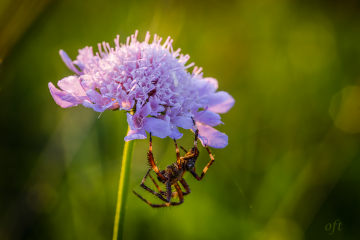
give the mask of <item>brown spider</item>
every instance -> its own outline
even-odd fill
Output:
[[[198,133],[199,131],[195,124],[195,121],[193,120],[195,131],[195,136],[194,147],[190,151],[186,151],[183,147],[179,147],[186,152],[185,156],[181,157],[179,151],[175,138],[174,140],[176,151],[177,161],[171,165],[167,166],[166,170],[160,171],[158,167],[156,166],[152,152],[152,138],[150,133],[149,151],[147,155],[148,161],[151,167],[146,174],[141,182],[140,186],[160,199],[166,203],[162,204],[153,204],[148,201],[142,197],[134,191],[133,191],[139,198],[152,207],[156,208],[161,207],[166,207],[183,204],[184,200],[183,196],[188,194],[191,192],[189,186],[183,178],[186,171],[189,171],[199,182],[203,178],[208,169],[212,164],[214,162],[214,158],[209,148],[205,145],[211,160],[204,168],[200,178],[195,171],[195,164],[197,159],[199,155],[199,151],[197,147]],[[165,184],[166,188],[166,191],[162,191],[150,174],[151,168],[157,175],[157,177],[160,182]],[[149,176],[160,193],[155,192],[144,184],[144,183],[148,175]],[[171,202],[171,197],[179,197],[179,202]],[[178,182],[180,182],[184,188],[186,192],[182,192]],[[171,186],[175,187],[176,192],[172,192]]]

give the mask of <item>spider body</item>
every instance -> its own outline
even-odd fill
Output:
[[[183,178],[184,174],[188,171],[199,181],[203,178],[205,174],[208,169],[212,164],[214,162],[214,158],[209,148],[205,145],[211,160],[204,169],[200,177],[199,177],[195,171],[195,167],[196,161],[199,155],[199,151],[197,147],[198,133],[199,132],[195,124],[195,121],[193,120],[195,131],[195,136],[194,147],[188,151],[181,147],[186,153],[185,156],[181,157],[179,151],[175,138],[174,140],[176,151],[177,161],[169,166],[164,170],[160,171],[155,162],[152,152],[152,143],[151,132],[150,135],[150,142],[149,151],[147,155],[148,162],[151,167],[146,174],[142,181],[140,185],[143,188],[156,196],[160,199],[166,203],[162,204],[153,204],[148,201],[142,197],[134,191],[132,192],[142,200],[152,207],[156,208],[159,207],[165,207],[182,204],[184,200],[183,196],[188,194],[191,192],[189,186]],[[166,191],[162,191],[150,174],[151,169],[157,174],[157,178],[159,182],[163,183],[166,187]],[[158,188],[159,193],[154,191],[145,185],[144,183],[147,177],[149,176],[154,184]],[[171,199],[173,197],[179,197],[179,202],[172,202]],[[185,191],[186,192],[182,192],[178,182],[184,187]],[[176,192],[172,192],[172,186],[176,187],[175,188]]]

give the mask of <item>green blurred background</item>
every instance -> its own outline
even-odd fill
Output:
[[[352,0],[294,1],[287,0],[199,1],[148,1],[2,0],[0,4],[0,57],[2,61],[0,72],[0,240],[38,239],[111,239],[122,154],[127,126],[125,112],[104,112],[99,119],[99,114],[81,106],[64,109],[55,104],[46,86],[72,74],[61,60],[58,53],[63,48],[74,60],[78,49],[105,41],[113,45],[113,40],[119,33],[121,43],[138,28],[141,41],[147,31],[174,38],[174,48],[180,48],[191,56],[190,61],[204,68],[204,76],[219,79],[219,89],[230,93],[237,101],[229,113],[221,115],[225,125],[216,128],[229,135],[229,145],[224,149],[213,149],[216,161],[202,182],[197,182],[189,173],[185,177],[193,191],[181,206],[168,209],[152,209],[130,192],[134,190],[153,202],[158,201],[138,186],[147,170],[146,157],[149,140],[138,140],[135,145],[124,233],[125,239],[277,239],[281,240],[316,239],[360,239],[360,37],[360,3]],[[155,138],[154,153],[161,169],[176,160],[172,140]],[[184,131],[185,135],[179,142],[186,148],[191,148],[192,133]],[[208,154],[201,154],[197,164],[198,172],[209,162]],[[326,232],[325,226],[338,220],[342,222],[341,231],[337,227]]]

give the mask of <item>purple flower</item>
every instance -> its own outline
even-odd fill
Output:
[[[58,82],[59,90],[50,82],[48,86],[55,102],[63,108],[67,108],[81,104],[98,112],[110,109],[127,110],[127,120],[131,130],[125,138],[125,141],[146,138],[146,131],[157,137],[164,138],[168,136],[174,139],[179,139],[184,135],[179,132],[178,127],[186,129],[193,129],[193,123],[191,117],[193,117],[199,130],[199,137],[202,143],[215,148],[224,148],[228,142],[227,135],[212,128],[222,123],[219,113],[226,113],[234,105],[235,99],[226,92],[220,91],[216,92],[218,85],[217,79],[202,77],[202,68],[194,67],[193,72],[189,73],[187,69],[195,64],[194,63],[184,66],[190,57],[179,53],[180,49],[173,51],[172,40],[169,36],[162,45],[161,40],[155,33],[153,42],[149,44],[150,32],[146,34],[145,41],[141,42],[137,41],[137,30],[133,36],[128,37],[125,45],[119,43],[119,35],[115,40],[115,48],[111,48],[108,43],[98,44],[99,52],[94,55],[92,47],[86,47],[80,50],[76,60],[72,61],[64,51],[60,49],[60,55],[69,69],[77,75],[66,77]]]

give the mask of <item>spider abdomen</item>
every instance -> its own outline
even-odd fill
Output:
[[[169,172],[169,177],[171,185],[172,185],[177,182],[181,180],[183,175],[185,171],[185,169],[183,168],[179,168],[176,163],[172,164],[173,165],[168,166]]]

